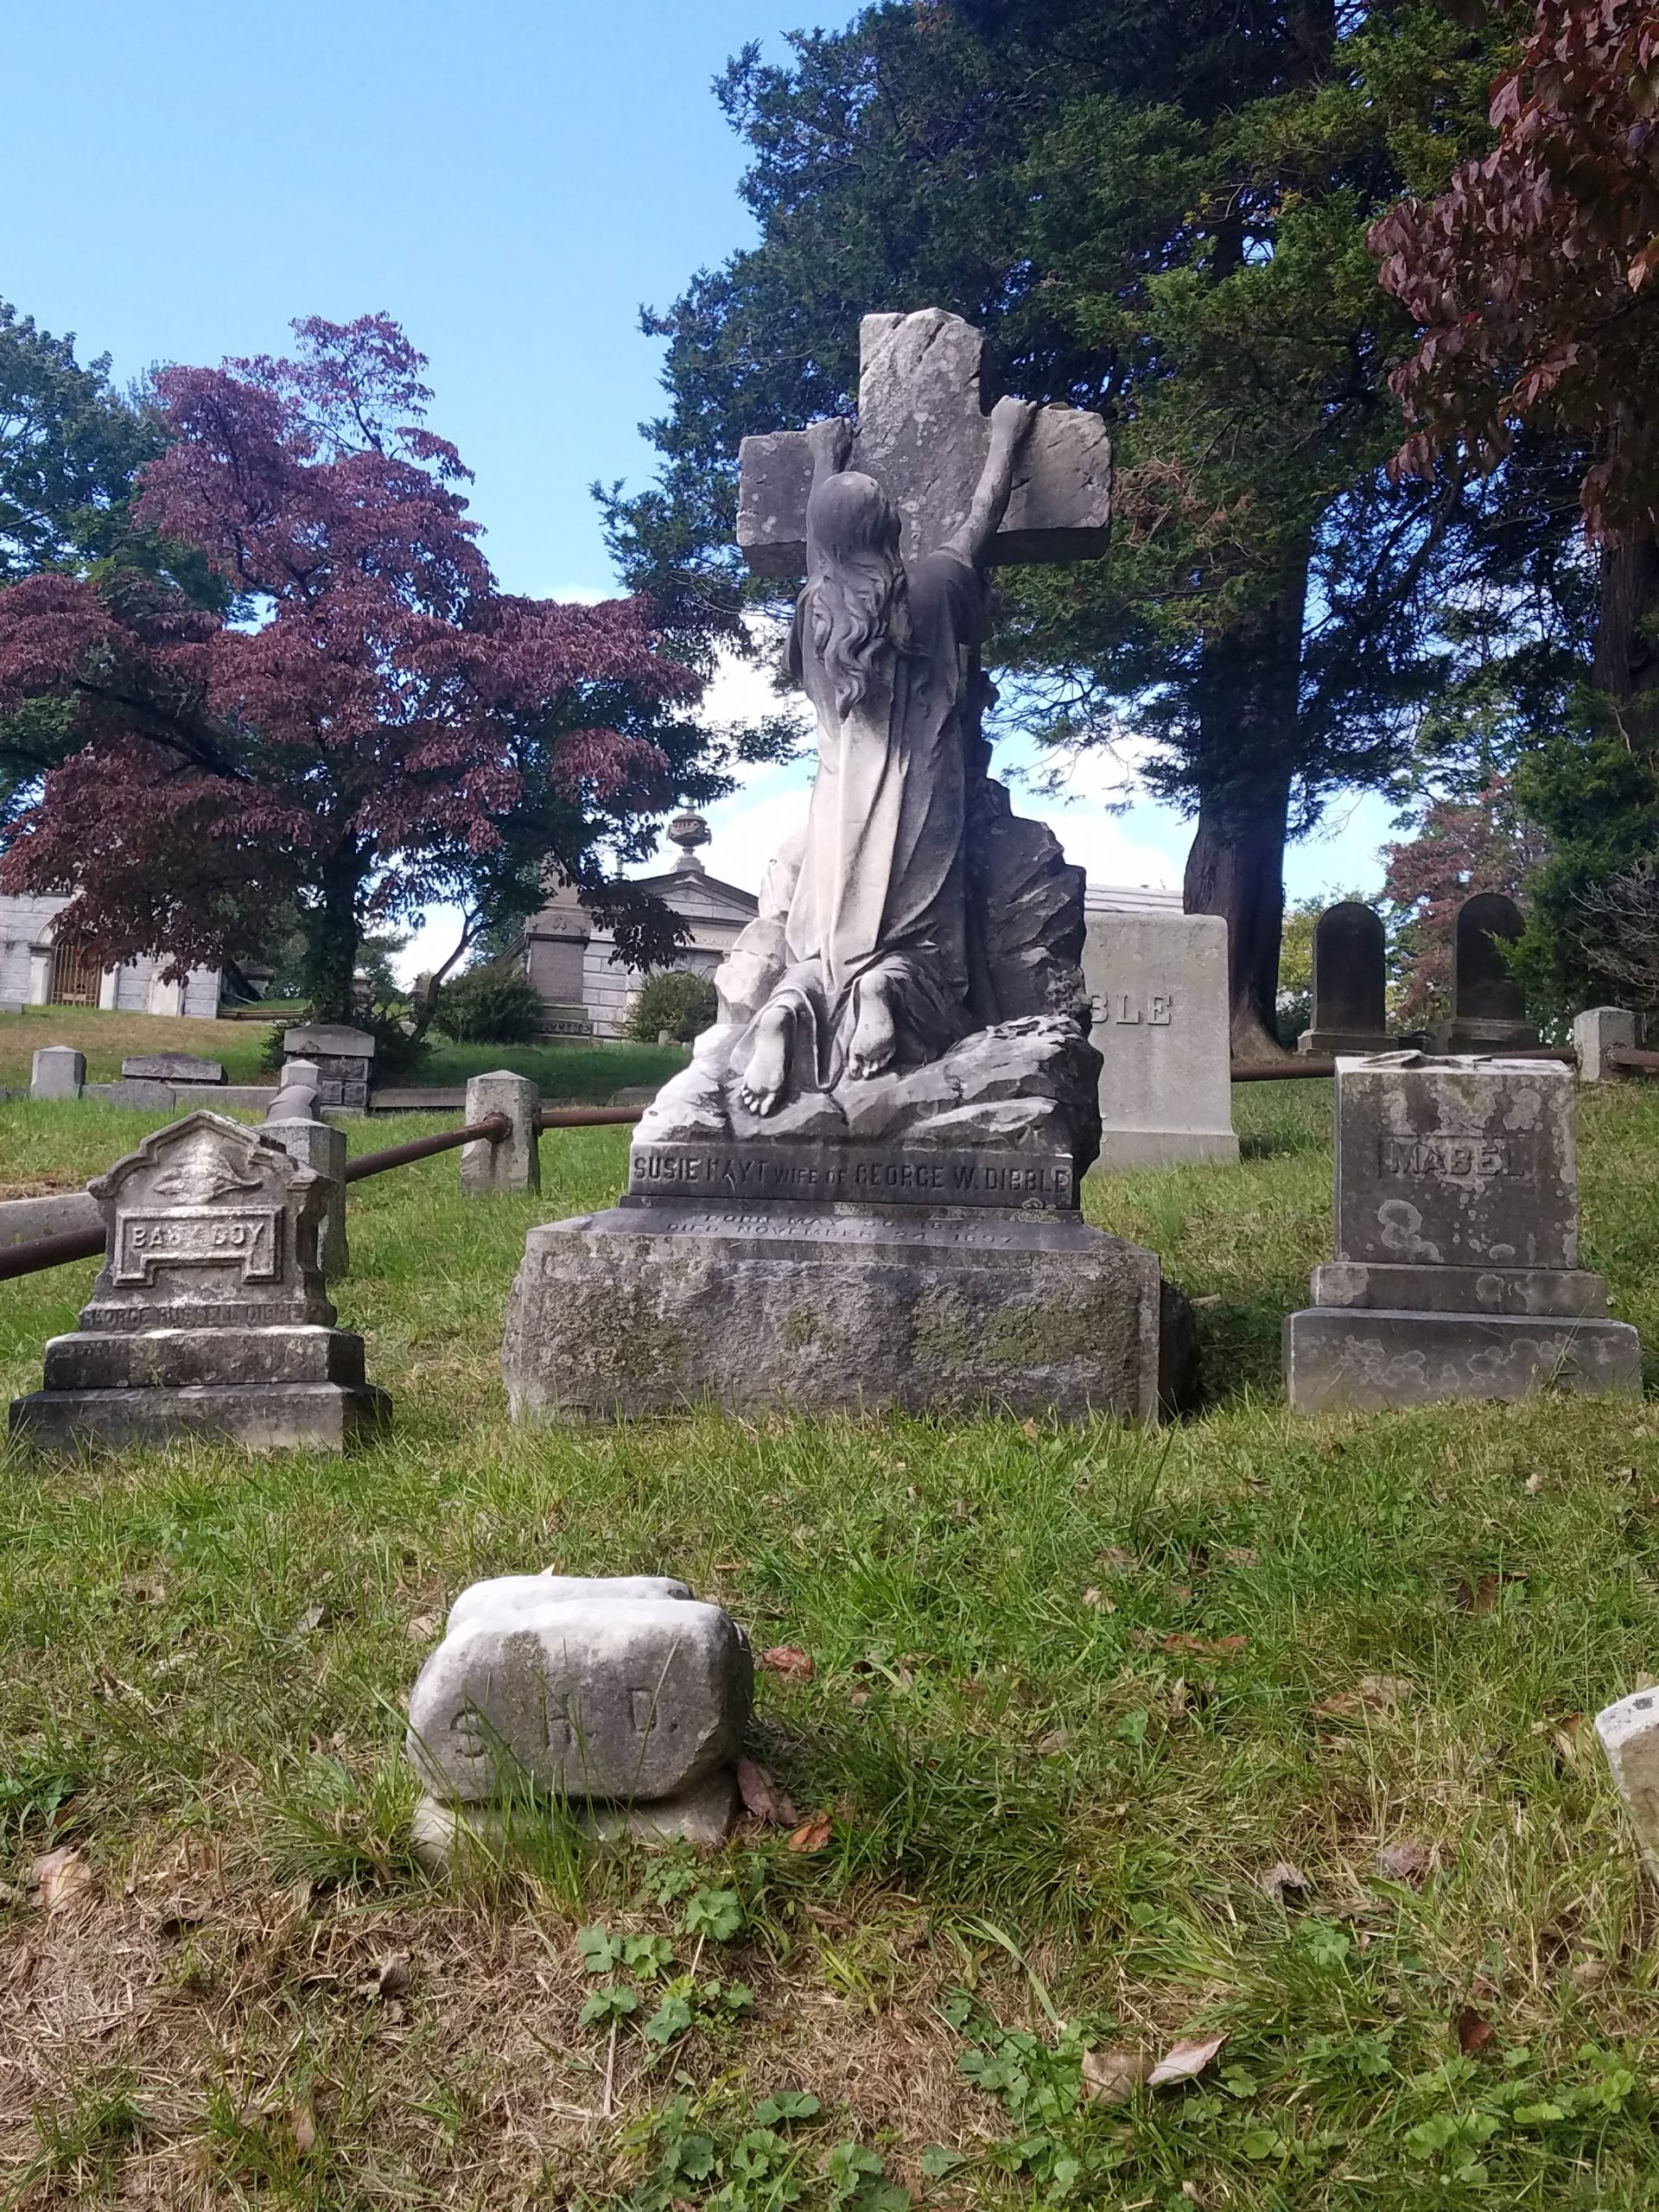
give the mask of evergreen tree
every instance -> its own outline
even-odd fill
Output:
[[[1166,0],[933,0],[871,7],[844,33],[797,38],[790,67],[765,67],[753,48],[731,65],[719,95],[753,156],[745,191],[760,242],[698,278],[652,327],[669,339],[658,483],[638,499],[608,495],[609,522],[626,575],[718,615],[742,589],[730,547],[739,437],[853,406],[861,314],[938,303],[988,330],[1003,385],[1030,397],[1101,408],[1112,425],[1121,469],[1111,561],[1012,582],[995,656],[1025,680],[1009,696],[1031,728],[1056,742],[1097,742],[1128,727],[1154,741],[1152,783],[1197,816],[1186,904],[1230,921],[1235,1042],[1249,1058],[1271,1049],[1286,836],[1309,825],[1334,785],[1377,780],[1401,760],[1417,709],[1440,688],[1458,649],[1433,621],[1478,553],[1497,493],[1471,495],[1459,470],[1391,487],[1382,467],[1398,435],[1385,379],[1409,325],[1376,284],[1365,230],[1404,188],[1438,189],[1464,154],[1489,142],[1484,101],[1503,25],[1468,29],[1417,0],[1339,18],[1331,5],[1166,5]]]

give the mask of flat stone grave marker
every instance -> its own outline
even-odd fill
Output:
[[[1579,1267],[1574,1085],[1562,1064],[1473,1058],[1447,1059],[1408,1052],[1337,1062],[1336,1258],[1313,1271],[1311,1306],[1287,1319],[1284,1354],[1289,1397],[1297,1410],[1370,1409],[1458,1399],[1513,1399],[1548,1388],[1590,1395],[1640,1394],[1641,1349],[1635,1329],[1608,1319],[1605,1279]]]
[[[384,1393],[365,1384],[362,1337],[337,1328],[319,1267],[319,1236],[326,1213],[327,1179],[294,1161],[266,1135],[202,1109],[156,1132],[88,1187],[105,1213],[106,1259],[76,1332],[48,1342],[43,1389],[12,1402],[11,1432],[42,1448],[118,1447],[197,1432],[217,1433],[257,1451],[304,1446],[335,1450],[385,1424],[390,1405]]]
[[[124,1058],[120,1068],[124,1078],[177,1084],[224,1084],[227,1078],[224,1065],[219,1062],[181,1052],[165,1052]]]

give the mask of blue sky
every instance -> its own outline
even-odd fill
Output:
[[[107,350],[124,379],[161,360],[202,361],[283,346],[291,317],[389,309],[430,358],[434,427],[455,441],[476,475],[473,500],[493,563],[507,588],[536,594],[598,594],[612,582],[588,486],[595,479],[645,481],[652,461],[637,425],[658,410],[658,345],[639,332],[639,306],[668,303],[696,269],[718,261],[752,233],[737,192],[741,152],[712,95],[711,81],[730,54],[751,38],[781,57],[785,30],[845,20],[851,8],[780,0],[289,0],[268,8],[193,0],[10,0],[0,50],[0,201],[7,211],[0,293],[53,331],[75,331],[84,356]],[[1110,775],[1090,768],[1076,805],[1052,810],[1057,829],[1090,872],[1126,880],[1178,882],[1188,826],[1145,801],[1116,817],[1103,810]],[[801,767],[770,772],[716,811],[710,866],[753,884],[770,834],[804,790]],[[1373,887],[1387,810],[1372,799],[1339,809],[1340,832],[1292,855],[1291,892]]]

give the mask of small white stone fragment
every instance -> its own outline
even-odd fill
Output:
[[[1659,1880],[1659,1689],[1641,1689],[1608,1706],[1596,1716],[1595,1724],[1617,1789],[1629,1813],[1649,1872]]]
[[[549,1605],[575,1601],[632,1601],[645,1599],[692,1599],[694,1593],[687,1584],[675,1578],[641,1575],[607,1577],[568,1576],[548,1573],[499,1576],[474,1583],[458,1594],[448,1615],[447,1633],[546,1609]]]

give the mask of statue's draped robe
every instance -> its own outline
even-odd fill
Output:
[[[964,721],[984,628],[986,589],[970,563],[941,549],[907,569],[910,641],[859,707],[843,717],[821,653],[814,647],[804,594],[791,634],[791,662],[816,710],[820,762],[810,800],[802,862],[785,921],[786,968],[768,1001],[796,1014],[794,1083],[829,1089],[843,1075],[862,989],[878,977],[898,1031],[897,1065],[927,1062],[947,1050],[969,1027],[963,841],[968,747]]]

